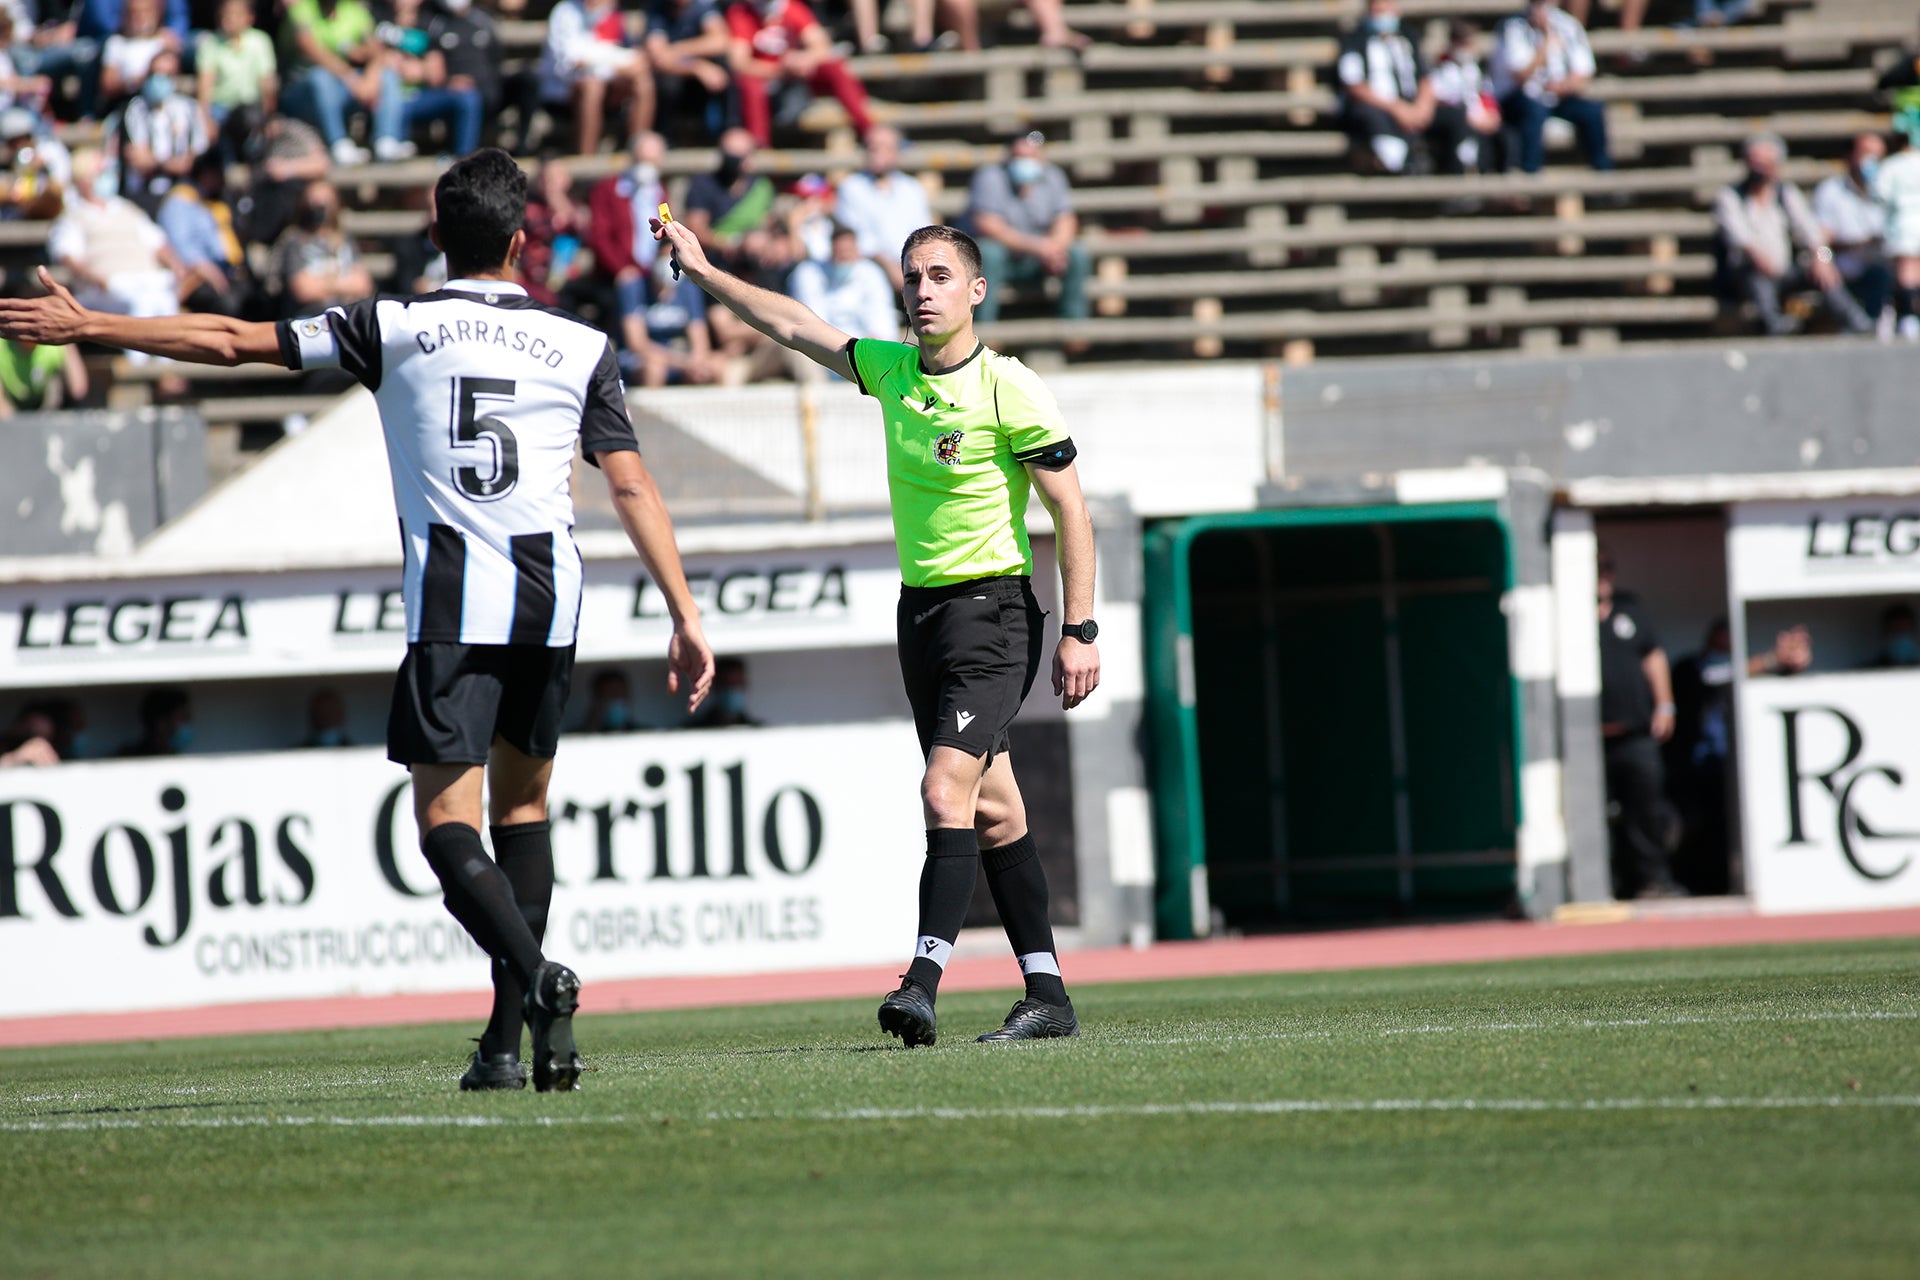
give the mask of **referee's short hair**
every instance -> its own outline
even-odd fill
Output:
[[[950,225],[937,224],[923,227],[910,234],[903,245],[901,259],[903,267],[908,256],[921,245],[936,241],[948,244],[955,249],[971,280],[983,276],[981,252],[976,241],[966,233]]]
[[[438,180],[434,192],[439,243],[446,256],[449,275],[458,278],[477,272],[496,270],[505,262],[513,235],[523,227],[529,182],[521,168],[503,149],[483,148],[455,163]]]

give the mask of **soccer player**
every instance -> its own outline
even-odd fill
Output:
[[[532,302],[511,275],[524,245],[525,175],[505,152],[486,148],[452,166],[437,182],[433,240],[446,253],[451,280],[437,293],[336,305],[315,318],[251,324],[208,313],[147,321],[85,310],[42,270],[49,297],[0,303],[0,336],[39,343],[93,342],[196,363],[345,369],[374,393],[385,432],[403,543],[408,652],[397,676],[388,727],[389,756],[411,770],[423,852],[442,885],[447,907],[493,960],[493,1017],[460,1084],[462,1089],[524,1088],[520,1051],[523,1017],[532,1037],[532,1078],[538,1091],[574,1090],[583,1067],[571,1032],[580,979],[540,949],[554,880],[546,795],[573,668],[582,576],[569,484],[576,443],[606,475],[620,519],[672,612],[668,688],[688,690],[690,710],[704,700],[714,663],[683,573],[669,515],[641,459],[609,339],[574,316]],[[483,765],[489,787],[494,859],[480,838]]]
[[[1008,753],[1007,729],[1035,679],[1044,652],[1043,616],[1031,589],[1032,557],[1024,513],[1035,485],[1055,524],[1065,620],[1052,665],[1052,688],[1070,710],[1098,686],[1092,529],[1073,464],[1077,453],[1053,398],[1038,377],[1017,360],[988,350],[973,331],[973,311],[987,295],[978,246],[963,232],[938,224],[913,231],[902,248],[903,296],[916,345],[847,336],[794,300],[751,285],[711,265],[694,234],[679,222],[650,223],[692,279],[757,330],[850,380],[877,401],[884,419],[891,503],[903,584],[897,619],[899,661],[926,765],[921,787],[927,844],[919,891],[919,935],[908,971],[877,1011],[881,1028],[910,1047],[936,1043],[935,996],[982,867],[1025,979],[1026,995],[984,1040],[1021,1040],[1076,1035],[1077,1019],[1063,983],[1047,911],[1047,888]]]

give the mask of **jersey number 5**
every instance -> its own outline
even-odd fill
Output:
[[[514,488],[518,477],[517,440],[511,428],[498,416],[479,416],[481,399],[513,401],[517,383],[503,379],[470,377],[453,379],[453,400],[457,411],[452,431],[454,449],[483,447],[492,455],[490,467],[456,466],[453,479],[463,494],[477,502],[501,499]]]

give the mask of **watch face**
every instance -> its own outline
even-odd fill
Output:
[[[1065,627],[1065,632],[1085,643],[1091,643],[1096,639],[1099,629],[1097,623],[1090,619],[1076,625],[1069,625]]]

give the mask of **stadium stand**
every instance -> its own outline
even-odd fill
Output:
[[[958,216],[973,169],[1002,155],[1007,135],[1039,127],[1049,133],[1048,156],[1071,174],[1085,241],[1095,257],[1092,318],[1061,322],[1032,287],[1015,294],[990,339],[1025,354],[1063,348],[1086,360],[1214,356],[1309,358],[1464,347],[1591,348],[1715,333],[1711,196],[1738,174],[1737,145],[1756,130],[1777,133],[1794,150],[1786,176],[1808,187],[1835,168],[1853,134],[1888,124],[1874,90],[1877,56],[1914,38],[1913,6],[1888,0],[1773,0],[1750,25],[1696,30],[1652,26],[1629,34],[1597,21],[1591,39],[1602,69],[1590,92],[1606,104],[1617,170],[1597,173],[1578,163],[1569,137],[1549,132],[1549,166],[1538,175],[1358,176],[1336,119],[1331,68],[1340,31],[1363,13],[1361,0],[1131,0],[1068,5],[1068,23],[1096,42],[1081,52],[1038,46],[1023,8],[1008,14],[998,45],[977,51],[861,55],[848,63],[871,90],[873,115],[911,137],[902,165],[926,185],[939,215]],[[439,171],[431,158],[335,169],[348,211],[344,223],[384,287],[394,288],[395,247],[424,226],[421,195]],[[230,441],[215,452],[238,458],[236,439],[271,439],[278,421],[315,412],[329,395],[275,370],[194,371],[187,394]],[[776,181],[818,171],[833,179],[859,166],[860,150],[839,103],[818,97],[755,162]],[[1468,18],[1488,29],[1515,10],[1495,0],[1403,0],[1409,32],[1431,49],[1448,19]],[[536,8],[497,26],[507,77],[534,67],[545,33]],[[149,404],[165,370],[97,358],[113,406]],[[45,251],[47,223],[0,222],[0,262],[22,269]],[[663,168],[674,198],[716,159],[710,142],[678,138]],[[568,161],[581,189],[625,163],[617,151]],[[506,141],[572,136],[508,108]],[[65,126],[69,147],[99,139],[97,126]]]

